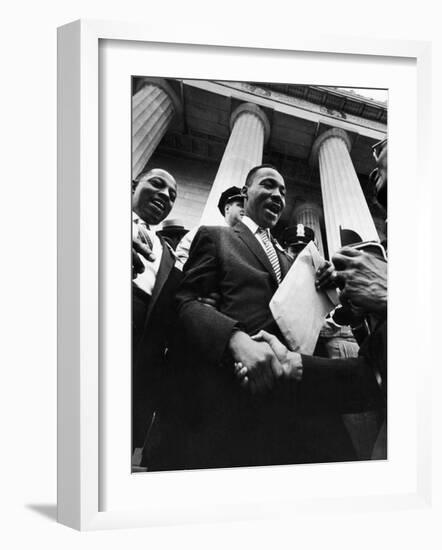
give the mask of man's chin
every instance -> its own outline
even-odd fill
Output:
[[[263,216],[263,218],[265,222],[265,227],[272,228],[275,226],[279,219],[280,215],[274,212],[269,209],[264,209]]]
[[[159,225],[167,216],[167,214],[162,212],[162,213],[156,212],[158,211],[152,211],[155,209],[151,209],[148,214],[149,222],[150,225]]]
[[[276,225],[279,219],[279,216],[275,214],[271,215],[267,215],[266,218],[266,227],[270,228],[271,229]]]

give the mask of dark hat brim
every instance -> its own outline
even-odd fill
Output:
[[[225,205],[230,203],[232,202],[241,201],[243,204],[245,198],[243,195],[239,194],[228,198],[225,202]]]

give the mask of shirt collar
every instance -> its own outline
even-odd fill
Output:
[[[253,234],[256,234],[260,228],[256,222],[249,217],[245,215],[244,215],[241,221],[246,225]],[[269,229],[267,228],[264,230],[266,231],[268,236],[270,236],[269,233]]]

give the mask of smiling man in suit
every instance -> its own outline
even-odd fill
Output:
[[[133,241],[139,256],[133,254],[135,265],[132,288],[132,359],[133,363],[132,396],[133,411],[132,416],[132,450],[138,449],[133,458],[134,465],[138,465],[149,428],[153,422],[161,389],[161,382],[164,366],[164,357],[171,326],[174,320],[173,297],[182,273],[174,267],[175,259],[173,252],[169,245],[155,233],[152,227],[157,225],[168,216],[174,204],[177,194],[177,184],[172,175],[161,169],[153,169],[140,175],[133,185],[132,212]]]
[[[261,165],[252,169],[247,176],[243,190],[245,215],[234,227],[202,226],[194,239],[177,294],[178,337],[171,349],[167,369],[167,401],[162,403],[162,442],[150,465],[150,470],[166,470],[323,462],[356,459],[356,454],[340,417],[340,387],[333,378],[313,377],[310,382],[286,384],[282,365],[268,343],[251,338],[262,329],[285,342],[269,308],[270,301],[293,261],[272,236],[270,231],[277,223],[284,209],[286,188],[283,177],[272,165]],[[208,306],[201,297],[216,294],[220,297],[216,307]],[[235,375],[235,364],[246,368],[247,376],[240,379]],[[296,378],[302,378],[302,362],[298,361]]]
[[[280,391],[277,378],[278,362],[270,347],[265,343],[255,341],[250,337],[262,328],[281,337],[269,308],[269,302],[293,262],[270,234],[270,229],[276,225],[284,208],[286,188],[283,177],[272,165],[261,165],[250,170],[242,191],[245,198],[245,216],[233,227],[201,227],[195,236],[177,295],[180,341],[173,347],[169,364],[172,399],[168,400],[163,416],[170,428],[168,436],[164,438],[159,460],[152,464],[152,469],[174,469],[273,464],[294,462],[296,458],[296,439],[293,434],[294,400],[283,386]],[[234,361],[248,365],[250,391],[241,387],[234,373]],[[217,308],[209,307],[198,298],[218,292],[220,298]]]

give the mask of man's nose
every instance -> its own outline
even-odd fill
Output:
[[[166,188],[162,188],[158,190],[158,193],[164,198],[168,200],[172,199],[171,198],[170,190]]]
[[[272,198],[284,202],[284,195],[282,194],[282,190],[278,188],[275,188],[272,193]]]

